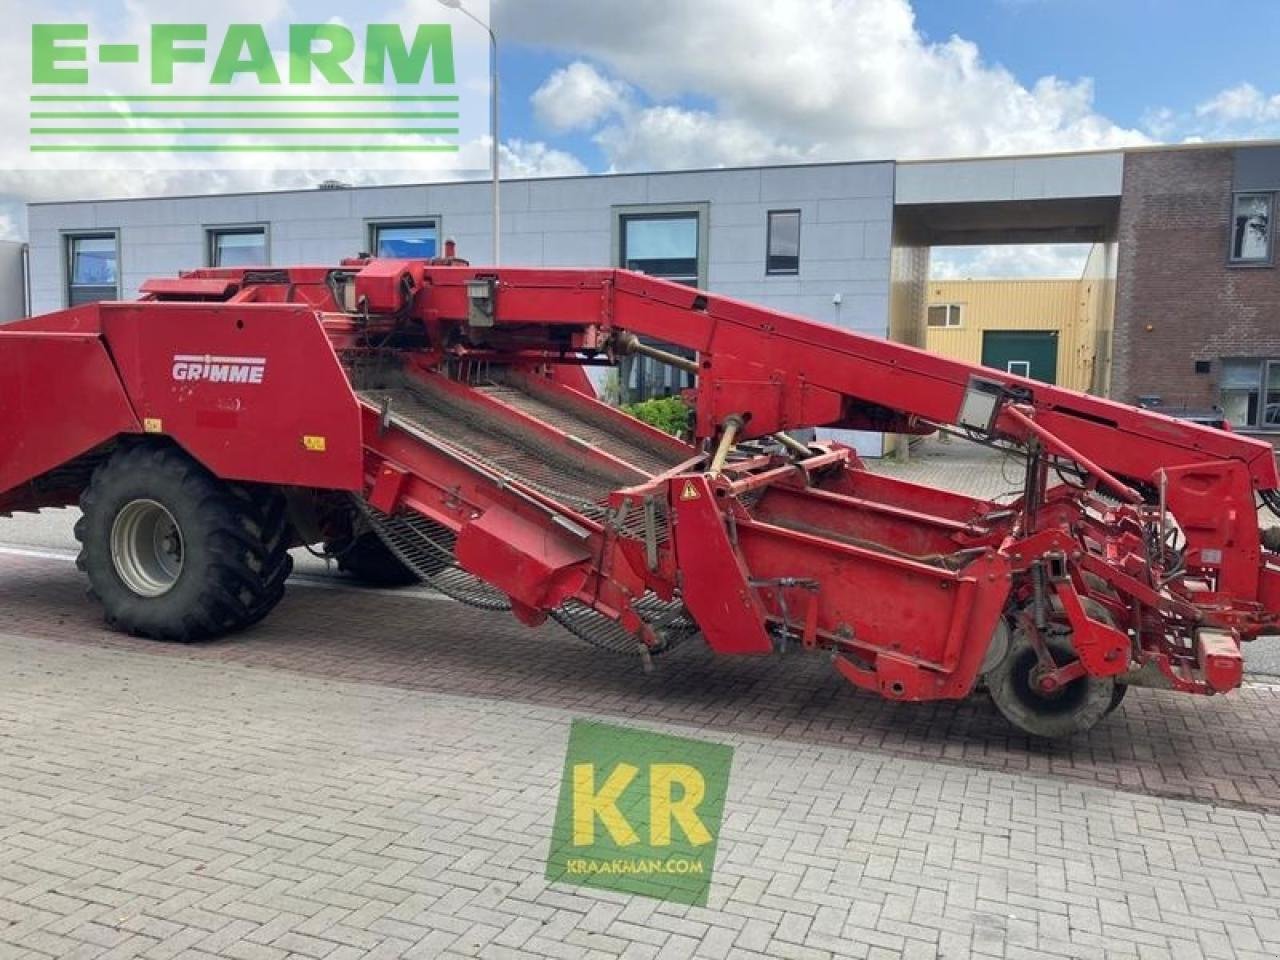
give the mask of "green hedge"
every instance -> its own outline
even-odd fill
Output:
[[[692,409],[679,397],[665,397],[622,406],[624,411],[642,421],[667,433],[677,436],[684,436],[689,432]]]

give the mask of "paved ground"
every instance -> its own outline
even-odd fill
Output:
[[[0,957],[310,958],[478,956],[935,957],[1277,957],[1280,944],[1280,687],[1255,684],[1229,697],[1204,700],[1135,689],[1119,712],[1085,738],[1046,747],[1013,734],[985,701],[926,706],[890,705],[835,680],[822,658],[722,659],[685,647],[644,675],[635,663],[584,648],[553,626],[529,632],[504,615],[483,615],[419,590],[393,594],[335,588],[322,566],[310,565],[273,618],[243,637],[193,648],[147,643],[104,631],[67,554],[67,516],[0,526],[0,665]],[[733,744],[736,754],[715,882],[707,909],[546,884],[543,868],[570,719],[592,717]],[[929,459],[901,469],[916,477],[941,468]]]

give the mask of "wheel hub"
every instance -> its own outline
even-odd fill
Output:
[[[184,544],[181,529],[168,509],[154,500],[140,499],[126,504],[118,513],[113,523],[110,540],[112,561],[117,574],[128,589],[139,596],[153,598],[165,595],[176,585],[184,567]]]

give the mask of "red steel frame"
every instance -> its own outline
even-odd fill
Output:
[[[534,625],[570,599],[589,605],[655,648],[662,642],[635,609],[642,596],[680,597],[713,650],[766,655],[790,643],[828,650],[848,681],[899,700],[959,698],[972,691],[993,637],[1009,617],[1038,637],[1048,609],[1068,623],[1079,659],[1044,674],[1046,690],[1086,673],[1204,693],[1228,691],[1241,681],[1240,641],[1280,630],[1280,562],[1261,547],[1254,496],[1280,487],[1270,445],[623,271],[478,269],[454,262],[354,260],[333,268],[203,270],[147,284],[143,302],[85,307],[0,328],[0,511],[72,502],[83,480],[64,468],[125,434],[161,433],[224,478],[306,489],[354,491],[385,514],[418,513],[456,533],[458,565],[507,594],[519,619]],[[814,445],[806,458],[763,453],[711,468],[711,451],[729,429],[741,442],[807,426],[922,434],[956,422],[976,376],[1003,392],[986,438],[1021,447],[1030,454],[1025,497],[1012,504],[986,502],[866,472],[853,450],[836,443]],[[353,392],[348,368],[361,359],[395,364],[405,377],[513,423],[565,458],[620,477],[603,521],[500,474],[464,451],[396,425]],[[693,443],[667,438],[593,398],[582,368],[615,362],[636,338],[680,346],[696,357]],[[491,399],[469,386],[471,371],[499,365],[548,398],[660,445],[680,467],[655,475]],[[251,384],[180,378],[178,357],[261,361],[261,380]],[[660,511],[671,532],[661,542],[629,533],[623,517]],[[1185,541],[1175,561],[1150,535],[1176,523]],[[1051,469],[1065,467],[1079,480],[1050,485]]]

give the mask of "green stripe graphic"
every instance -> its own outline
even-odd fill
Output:
[[[142,119],[255,119],[355,119],[368,120],[391,119],[458,119],[459,114],[455,112],[396,112],[376,113],[354,112],[282,112],[274,111],[252,112],[245,111],[235,112],[137,112],[133,111],[111,112],[89,112],[33,111],[30,119],[84,119],[107,120]]]
[[[120,153],[146,152],[199,153],[271,152],[303,152],[326,153],[348,152],[433,153],[456,153],[461,149],[456,145],[429,145],[313,144],[309,145],[289,144],[186,144],[164,145],[127,144],[58,145],[37,144],[30,147],[33,153],[71,153],[75,152]]]
[[[349,102],[373,102],[388,103],[411,102],[434,102],[447,103],[458,102],[459,96],[430,95],[203,95],[32,95],[30,101],[47,103],[170,102],[296,102],[300,103]]]
[[[189,127],[112,129],[100,127],[65,127],[31,128],[29,133],[40,136],[61,135],[101,135],[112,136],[129,135],[176,136],[197,135],[201,136],[266,134],[271,135],[405,135],[446,136],[459,134],[459,128],[386,127],[374,128],[320,127]]]

